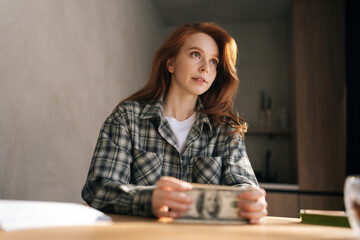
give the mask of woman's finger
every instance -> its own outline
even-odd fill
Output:
[[[175,201],[180,203],[189,204],[193,203],[193,198],[187,195],[183,192],[171,191],[164,190],[160,188],[156,188],[153,193],[153,199],[159,201],[157,202],[169,200]]]
[[[191,204],[193,201],[193,199],[185,194],[181,192],[163,191],[165,190],[158,189],[154,191],[152,201],[153,208],[153,212],[158,211],[158,210],[162,212],[167,212],[167,209],[171,209],[173,211],[181,211],[179,212],[187,211],[191,209]]]
[[[261,211],[254,212],[240,211],[240,216],[246,218],[253,219],[257,219],[267,216],[268,212],[267,209],[264,209]]]
[[[180,203],[189,204],[193,203],[194,199],[183,192],[171,191],[161,191],[160,194],[164,199],[174,201]]]
[[[193,188],[191,184],[175,178],[171,177],[161,177],[158,181],[152,195],[152,206],[153,214],[158,217],[180,217],[182,212],[190,210],[193,199],[189,196],[188,196],[182,191],[187,191]],[[171,211],[168,210],[171,209]]]
[[[264,222],[264,218],[252,218],[254,219],[250,219],[250,223],[253,224],[260,224]]]
[[[266,195],[266,193],[264,189],[258,188],[253,188],[249,191],[245,191],[239,194],[238,197],[241,199],[253,201],[255,201],[262,197],[265,197]]]
[[[156,186],[157,188],[161,188],[165,190],[169,190],[184,191],[190,190],[193,188],[192,184],[189,183],[173,177],[164,176],[166,177],[161,177],[157,182]]]
[[[155,200],[153,203],[153,212],[155,216],[160,217],[179,217],[182,215],[179,213],[189,211],[191,208],[191,204],[183,203],[182,203],[168,199],[159,199],[159,201]]]
[[[163,205],[169,207],[167,208],[172,210],[171,211],[179,212],[183,212],[188,211],[191,209],[191,204],[186,204],[171,200],[168,200],[168,199],[163,202]]]
[[[240,210],[251,212],[262,211],[262,210],[267,208],[267,203],[264,197],[261,198],[257,200],[259,201],[255,201],[243,200],[238,202],[238,206]]]

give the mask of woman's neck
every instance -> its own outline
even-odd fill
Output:
[[[187,119],[194,114],[198,96],[192,95],[187,95],[177,94],[174,92],[169,91],[165,99],[164,98],[163,109],[163,113],[165,116],[174,118],[179,121],[182,121]]]

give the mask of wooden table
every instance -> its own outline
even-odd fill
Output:
[[[351,239],[356,239],[351,229],[347,228],[312,225],[304,224],[300,223],[300,219],[294,218],[266,217],[263,225],[222,225],[192,224],[161,222],[155,219],[151,219],[116,215],[111,215],[114,222],[107,225],[101,225],[77,227],[50,228],[44,229],[18,231],[18,232],[0,232],[0,239],[15,240],[23,239],[30,240],[34,239],[39,240],[51,240],[55,239],[68,240],[74,239],[79,240],[104,240],[108,239],[125,240],[139,239],[156,240],[169,239],[173,240],[182,239],[180,240],[191,239],[197,240],[204,239],[209,240],[213,239],[220,240],[228,240],[235,239],[248,240],[274,239],[279,240],[304,239],[308,240],[315,239],[336,239],[340,240]]]

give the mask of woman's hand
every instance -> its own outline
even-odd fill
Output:
[[[157,217],[167,217],[178,218],[182,216],[182,213],[191,209],[191,203],[193,203],[193,199],[185,194],[184,192],[192,189],[192,185],[190,183],[171,177],[162,177],[156,182],[156,187],[153,192],[152,197],[152,210],[153,214]]]
[[[263,222],[263,218],[268,215],[267,207],[267,203],[265,199],[266,193],[264,189],[250,187],[250,190],[247,190],[243,192],[238,195],[239,199],[238,206],[240,210],[240,217],[248,218],[252,224],[258,224]]]

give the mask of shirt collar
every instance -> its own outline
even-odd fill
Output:
[[[160,97],[154,101],[147,103],[143,109],[140,115],[140,119],[147,119],[159,117],[163,117],[162,107],[163,101],[163,97]]]
[[[140,115],[140,119],[163,118],[164,117],[163,112],[163,105],[162,107],[163,101],[163,97],[161,97],[156,100],[146,104],[142,111]],[[213,127],[207,114],[200,112],[198,112],[197,116],[196,123],[199,127],[203,123],[207,124],[211,132]],[[204,106],[199,96],[198,98],[197,103],[197,109],[201,111],[202,110],[204,110]]]
[[[207,114],[200,112],[198,112],[197,117],[196,123],[199,125],[201,124],[199,123],[206,123],[208,126],[210,131],[212,131],[213,126],[212,125],[210,122],[210,120]],[[199,111],[204,110],[204,107],[202,102],[200,98],[201,97],[198,97],[197,104],[197,108]]]

